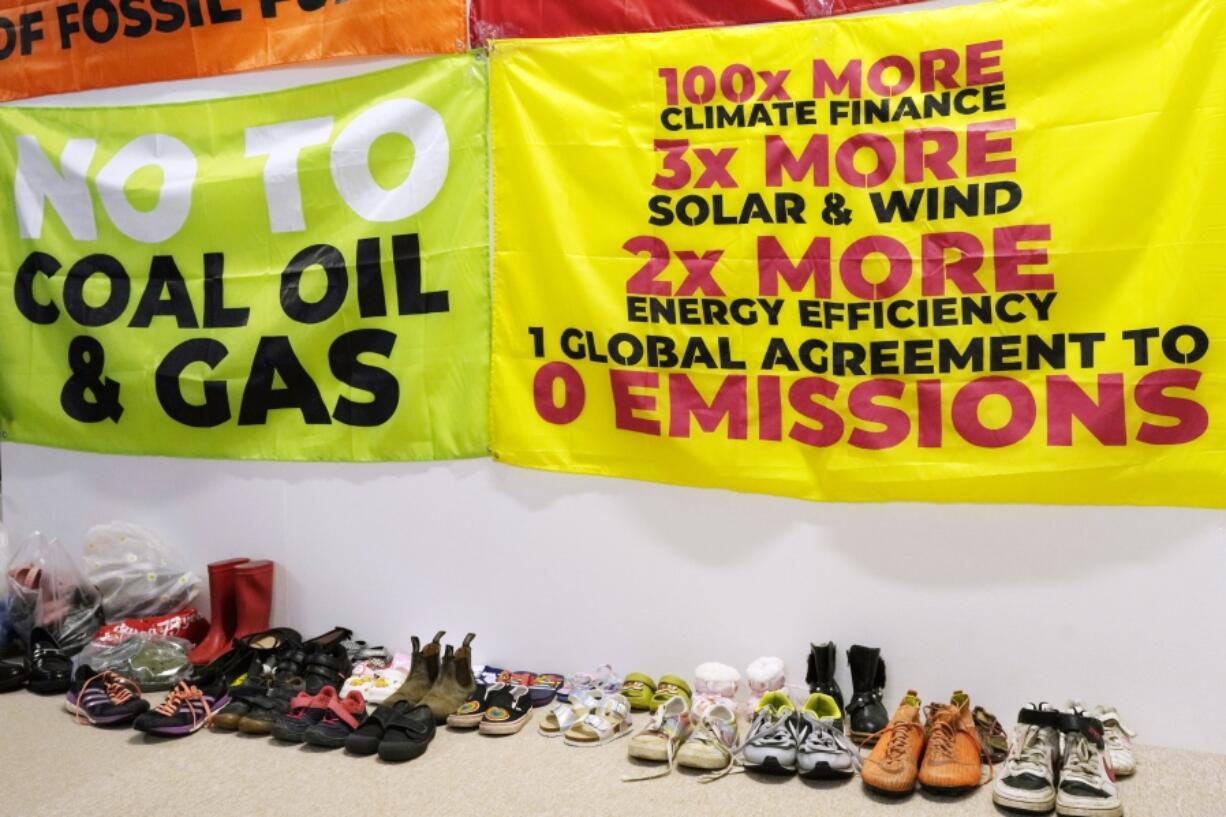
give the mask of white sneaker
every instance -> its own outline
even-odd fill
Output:
[[[785,692],[768,692],[760,701],[742,750],[743,764],[747,770],[770,774],[792,774],[796,771],[797,749],[797,730],[795,706]]]
[[[1062,817],[1122,817],[1123,809],[1116,787],[1108,772],[1102,724],[1097,720],[1076,712],[1061,714],[1061,727],[1065,743],[1061,769],[1061,776],[1056,799],[1056,813]]]
[[[1136,771],[1136,763],[1131,740],[1136,734],[1123,725],[1117,711],[1113,707],[1097,706],[1092,715],[1103,723],[1107,759],[1111,769],[1117,778],[1133,775]]]
[[[1059,711],[1042,703],[1023,708],[1019,713],[1013,745],[995,781],[993,789],[993,801],[1001,807],[1016,811],[1036,813],[1049,813],[1056,804],[1055,768],[1060,756]]]

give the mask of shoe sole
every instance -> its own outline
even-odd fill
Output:
[[[748,772],[767,775],[778,776],[790,776],[796,773],[795,767],[786,766],[781,763],[774,757],[768,757],[760,764],[745,764],[744,768]]]
[[[832,767],[827,763],[817,763],[812,770],[805,772],[798,771],[799,778],[810,780],[829,780],[848,779],[854,775],[854,769],[849,767],[845,769],[837,769]]]
[[[459,715],[453,714],[448,716],[446,723],[447,726],[460,729],[475,728],[481,724],[484,713],[474,713],[476,714]]]
[[[378,757],[385,762],[394,763],[408,762],[421,756],[426,750],[428,744],[404,743],[398,743],[388,744],[382,741],[378,747]]]
[[[628,756],[634,759],[653,762],[666,762],[668,758],[667,748],[666,744],[656,741],[654,741],[647,745],[637,744],[632,741],[628,749]]]
[[[978,784],[970,786],[936,786],[920,783],[921,787],[927,792],[934,795],[946,797],[957,797],[965,795],[979,788]]]
[[[874,794],[891,799],[901,799],[912,795],[914,791],[914,787],[904,790],[896,790],[881,788],[864,781],[864,787]]]
[[[276,740],[288,743],[303,743],[307,729],[297,730],[293,731],[285,729],[278,724],[274,724],[270,731],[272,737]]]
[[[316,733],[309,732],[304,736],[303,742],[312,746],[329,749],[338,749],[344,747],[347,741],[348,735],[323,735]]]
[[[64,707],[67,712],[75,716],[78,716],[91,725],[100,726],[107,726],[116,725],[126,721],[134,721],[138,714],[127,714],[110,716],[96,717],[91,716],[88,712],[67,700]]]
[[[997,806],[1012,812],[1033,814],[1038,813],[1044,814],[1049,813],[1055,809],[1055,799],[1054,794],[1050,799],[1043,801],[1030,801],[1011,797],[1007,795],[994,790],[992,796],[993,801]]]
[[[71,689],[72,681],[60,682],[42,682],[28,681],[27,686],[28,690],[33,693],[46,696],[60,694],[65,694]]]
[[[1058,817],[1122,817],[1124,811],[1122,805],[1106,809],[1085,808],[1074,806],[1062,806],[1057,802],[1055,807]]]
[[[517,720],[508,722],[496,723],[482,721],[479,726],[479,732],[486,735],[501,736],[512,735],[518,733],[527,723],[531,718],[530,712],[528,715]]]
[[[267,735],[271,733],[273,724],[271,722],[254,720],[243,717],[239,722],[237,730],[245,734],[258,735]]]
[[[858,746],[865,748],[871,748],[875,746],[880,736],[878,733],[860,733],[850,730],[849,735],[850,739]]]

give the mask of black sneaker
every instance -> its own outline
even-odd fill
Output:
[[[79,667],[67,696],[65,708],[81,720],[97,726],[112,726],[129,723],[149,709],[149,703],[142,698],[140,688],[129,679],[109,670],[96,672],[88,666]]]
[[[435,717],[428,705],[420,704],[404,712],[399,713],[390,718],[385,725],[382,739],[378,745],[378,755],[384,762],[406,762],[422,755],[435,735],[436,729]]]
[[[336,697],[332,699],[321,720],[307,729],[304,734],[304,741],[311,745],[323,748],[339,748],[345,745],[346,740],[360,725],[366,714],[366,703],[361,693],[355,690],[343,698]]]
[[[190,735],[211,723],[213,712],[222,709],[230,700],[226,677],[216,672],[199,674],[193,681],[181,681],[171,692],[161,705],[137,717],[133,725],[136,730],[152,735],[166,737],[178,737]]]
[[[331,686],[325,686],[319,694],[312,696],[305,693],[299,694],[290,704],[288,712],[278,718],[271,728],[271,733],[274,738],[285,742],[298,743],[302,742],[308,729],[321,721],[329,709],[330,704],[337,699],[336,689]]]

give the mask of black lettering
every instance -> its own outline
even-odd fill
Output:
[[[306,424],[329,424],[331,420],[317,387],[296,356],[287,336],[261,337],[254,356],[250,376],[243,393],[238,425],[265,425],[270,410],[285,409],[299,409]],[[274,388],[278,375],[284,384],[283,388]]]
[[[154,256],[151,263],[149,280],[129,326],[136,328],[149,327],[153,318],[157,316],[174,316],[179,328],[197,328],[197,322],[191,299],[181,273],[172,256]]]
[[[30,254],[18,268],[14,283],[14,300],[18,309],[25,318],[33,323],[47,325],[54,323],[59,315],[59,308],[51,301],[44,303],[38,301],[34,293],[36,276],[42,275],[49,279],[61,268],[59,261],[48,254],[36,251]]]
[[[76,262],[69,270],[63,294],[64,309],[80,326],[93,327],[103,326],[117,319],[127,307],[130,294],[130,279],[120,262],[111,256],[103,254],[92,254]],[[109,280],[109,290],[107,298],[100,306],[95,307],[88,304],[83,296],[87,281],[96,274],[103,274]]]
[[[225,380],[204,380],[193,378],[200,381],[204,402],[199,404],[188,402],[184,397],[182,384],[184,371],[189,365],[199,362],[207,364],[210,369],[215,369],[227,355],[228,351],[220,341],[206,338],[198,338],[185,341],[172,349],[155,371],[155,387],[158,400],[168,417],[184,425],[195,428],[212,428],[227,422],[231,416]]]
[[[392,242],[394,265],[397,287],[398,310],[400,315],[410,315],[449,312],[449,294],[446,290],[423,292],[419,242],[418,235],[414,234],[393,236]]]
[[[342,394],[337,400],[333,416],[337,421],[350,426],[369,427],[382,425],[393,417],[399,402],[399,383],[389,371],[360,362],[359,356],[366,353],[379,355],[390,360],[396,340],[395,333],[377,329],[353,330],[338,337],[329,350],[329,364],[333,375],[344,384],[370,393],[374,399],[368,402],[356,402]]]
[[[317,244],[308,247],[297,253],[282,273],[280,299],[283,310],[288,317],[303,324],[318,324],[333,317],[343,304],[348,291],[348,277],[344,258],[340,251],[331,245]],[[304,301],[301,296],[300,287],[304,271],[315,266],[322,267],[326,275],[327,287],[323,296],[319,301],[312,303]]]

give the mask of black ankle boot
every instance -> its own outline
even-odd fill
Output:
[[[881,701],[886,680],[885,662],[880,658],[880,649],[854,645],[847,652],[847,658],[853,682],[853,696],[848,705],[847,713],[852,740],[864,740],[886,728],[889,722],[889,716]]]
[[[812,645],[808,659],[806,679],[811,693],[818,692],[831,696],[836,702],[840,711],[845,715],[843,694],[835,678],[835,671],[837,659],[837,649],[832,641],[821,645]]]

